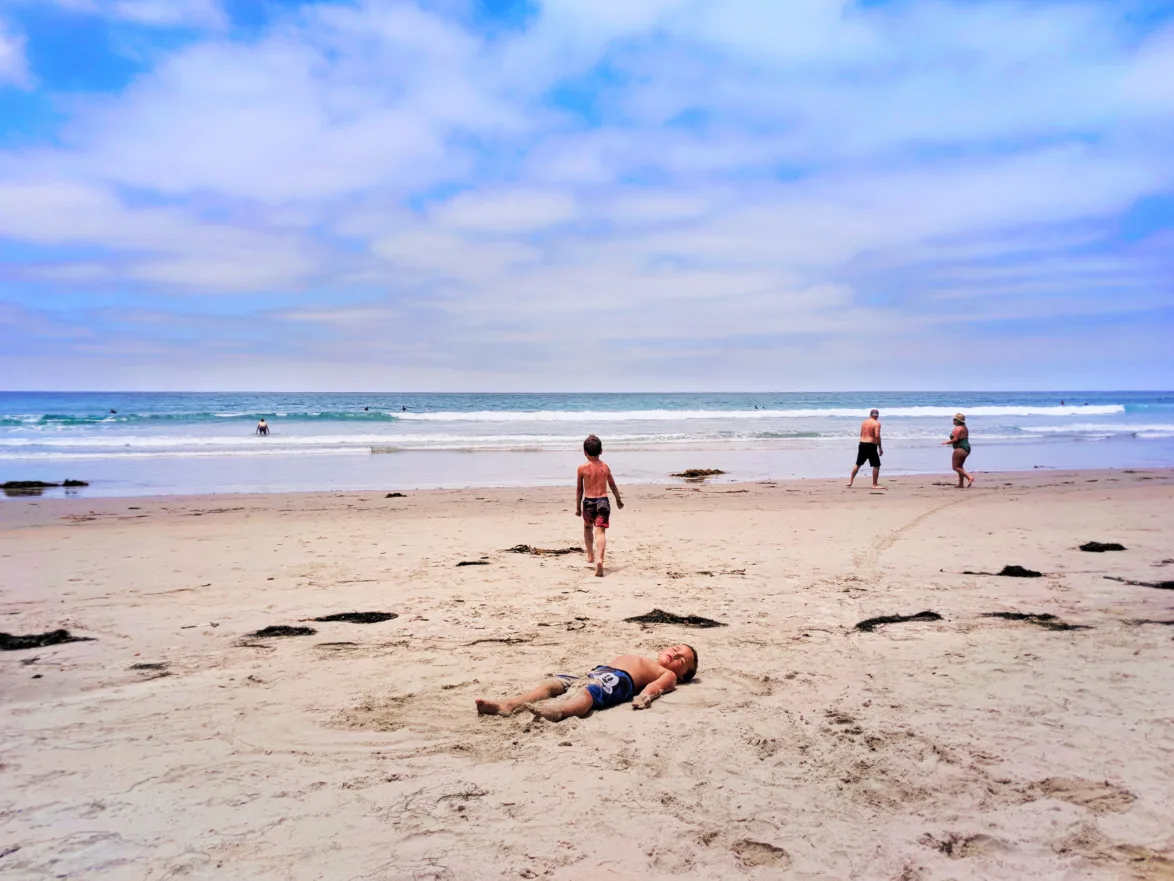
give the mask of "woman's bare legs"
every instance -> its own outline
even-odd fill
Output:
[[[544,700],[564,694],[566,685],[556,677],[545,681],[534,689],[511,699],[498,701],[479,699],[475,701],[479,714],[494,715],[511,715],[524,705],[536,701]]]
[[[959,478],[957,488],[969,487],[974,481],[974,477],[964,470],[963,465],[969,454],[965,449],[955,448],[952,454],[952,469],[958,474]],[[964,479],[969,482],[964,484]]]

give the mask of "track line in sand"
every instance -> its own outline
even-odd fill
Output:
[[[936,506],[922,513],[895,530],[882,535],[875,539],[866,550],[856,553],[853,557],[853,564],[855,569],[872,568],[876,563],[879,555],[890,548],[908,532],[932,515],[952,506],[960,504],[969,500],[971,496],[964,496]]]

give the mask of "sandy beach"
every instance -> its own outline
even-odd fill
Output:
[[[0,654],[0,870],[8,878],[214,879],[746,878],[971,879],[1174,879],[1174,592],[1106,578],[1156,583],[1174,578],[1174,471],[984,473],[971,491],[952,489],[949,476],[889,478],[885,494],[832,481],[625,487],[625,509],[613,513],[606,579],[595,579],[582,556],[508,553],[517,544],[553,550],[582,544],[571,488],[308,494],[28,500],[0,503],[0,631],[22,635],[63,628],[91,640]],[[580,673],[625,651],[648,652],[682,640],[698,647],[698,677],[639,714],[624,706],[565,722],[477,716],[474,698],[512,695],[552,672]],[[725,622],[713,630],[623,622],[656,608]],[[306,620],[351,611],[392,611],[399,617],[373,625]],[[312,626],[316,634],[277,639],[248,636],[267,625]],[[926,612],[941,618],[856,629],[868,617]],[[1044,573],[1038,579],[989,576],[1012,563]],[[1121,542],[1122,552],[1081,553],[1087,541]],[[1006,612],[1056,616],[1034,622],[987,616]]]

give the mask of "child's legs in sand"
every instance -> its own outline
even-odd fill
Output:
[[[568,693],[565,698],[544,703],[526,703],[525,708],[535,715],[554,722],[573,716],[578,717],[584,717],[590,713],[594,705],[594,699],[586,687],[579,687]]]
[[[595,560],[594,554],[593,537],[594,532],[591,524],[584,522],[584,540],[586,551],[587,563],[593,563]]]
[[[560,679],[552,678],[546,680],[536,688],[510,699],[500,701],[476,699],[477,708],[479,713],[493,715],[510,715],[525,704],[530,702],[544,700],[562,695],[565,691],[565,685]]]

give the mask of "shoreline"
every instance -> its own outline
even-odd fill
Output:
[[[211,881],[230,868],[238,879],[543,877],[556,881],[734,877],[980,879],[994,877],[1168,880],[1174,871],[1172,721],[1174,592],[1129,583],[1174,579],[1174,469],[998,473],[965,491],[896,477],[882,494],[840,479],[690,485],[620,484],[626,508],[613,511],[606,578],[596,579],[582,556],[511,553],[516,544],[560,550],[582,542],[572,486],[418,491],[387,500],[387,490],[32,500],[0,507],[3,630],[23,635],[61,628],[94,640],[0,654],[2,866],[23,878],[117,873]],[[477,715],[473,699],[515,695],[551,672],[575,673],[630,651],[646,654],[681,641],[699,649],[698,677],[637,714],[622,706],[558,723]],[[655,608],[716,619],[725,626],[708,630],[626,622]],[[368,625],[310,620],[349,611],[394,613],[398,618]],[[317,633],[275,640],[250,635],[270,625],[309,626]],[[941,618],[856,629],[867,618],[927,612]],[[1041,572],[1037,579],[983,575],[1011,563]],[[1121,542],[1125,552],[1082,553],[1085,541]]]
[[[0,503],[33,499],[56,500],[140,499],[203,496],[295,495],[317,493],[397,491],[417,492],[444,492],[468,490],[559,488],[573,482],[573,472],[582,458],[568,453],[516,454],[478,454],[486,459],[505,459],[505,465],[481,470],[484,480],[442,480],[438,472],[454,464],[467,469],[473,456],[457,453],[428,454],[414,453],[406,455],[430,461],[430,466],[397,470],[386,474],[386,479],[365,469],[346,476],[339,485],[329,485],[338,476],[310,470],[304,486],[274,489],[263,486],[265,479],[247,466],[235,473],[226,468],[242,468],[241,460],[202,463],[209,470],[199,482],[230,485],[202,491],[149,486],[127,475],[115,482],[94,479],[82,469],[30,469],[5,475],[5,480],[37,479],[59,483],[66,477],[89,480],[90,486],[67,492],[63,487],[48,488],[42,493],[0,494]],[[747,484],[795,480],[834,482],[847,479],[853,462],[839,449],[817,462],[817,473],[794,473],[794,467],[770,458],[733,459],[727,450],[725,455],[704,451],[645,454],[605,454],[621,486],[679,486],[681,479],[670,477],[670,472],[695,467],[722,467],[730,473],[709,480],[714,485]],[[980,479],[997,479],[1002,475],[1072,472],[1168,471],[1174,468],[1171,458],[1156,450],[1139,461],[1123,465],[1034,464],[1030,467],[977,469],[972,456],[968,469]],[[934,453],[944,467],[918,469],[891,467],[882,463],[881,482],[894,481],[904,484],[931,478],[948,480],[954,477],[943,454],[935,446]],[[510,456],[543,456],[545,469],[538,477],[503,479],[501,475],[515,472]],[[286,481],[296,461],[282,461],[283,476],[271,478],[274,483]],[[871,482],[871,472],[866,463],[856,479]],[[170,483],[189,484],[194,478],[170,478]],[[324,464],[337,466],[342,457],[326,459]],[[1028,462],[1041,457],[1028,456],[1021,461]],[[407,474],[418,475],[415,484]],[[379,456],[381,460],[399,457]],[[476,473],[466,471],[465,478]]]

